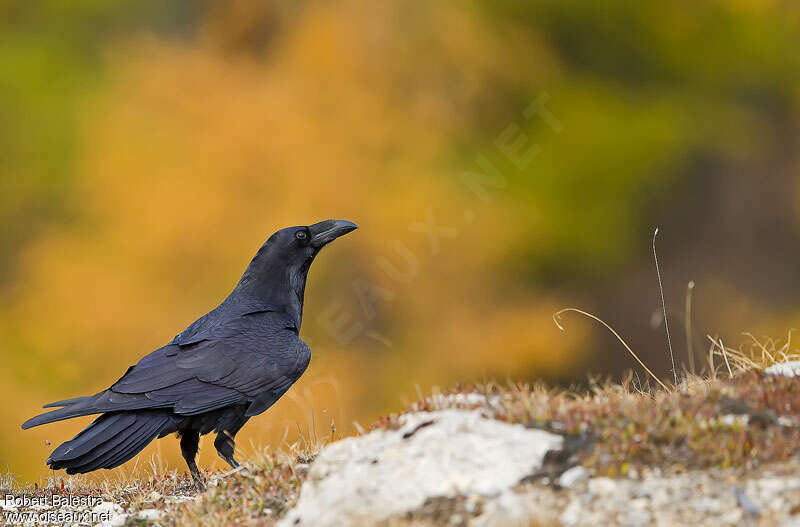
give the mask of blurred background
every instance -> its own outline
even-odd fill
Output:
[[[800,200],[800,6],[783,0],[679,0],[671,2],[512,0],[436,2],[342,0],[280,1],[0,1],[0,450],[0,464],[30,482],[50,475],[43,463],[51,449],[90,422],[88,418],[22,432],[18,425],[50,401],[97,392],[226,296],[261,243],[276,229],[333,217],[355,220],[362,229],[327,248],[311,270],[302,335],[313,347],[313,360],[305,376],[272,410],[250,422],[238,439],[241,450],[317,437],[341,436],[437,386],[491,380],[545,380],[563,385],[585,381],[589,373],[618,378],[635,365],[614,338],[589,320],[566,314],[562,334],[550,318],[560,307],[579,307],[597,314],[619,331],[661,377],[671,378],[651,243],[656,225],[667,306],[677,362],[688,365],[689,340],[700,364],[707,353],[709,333],[732,345],[746,341],[743,332],[784,338],[799,316]],[[171,467],[184,470],[175,439],[149,446],[139,465],[159,452]],[[220,467],[209,441],[201,445],[201,467]],[[686,330],[687,283],[694,281],[690,335]]]

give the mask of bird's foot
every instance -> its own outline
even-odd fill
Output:
[[[192,473],[192,477],[194,482],[195,487],[199,493],[205,492],[207,489],[206,485],[202,477],[199,473]]]
[[[207,487],[204,481],[200,479],[195,479],[194,482],[196,490],[200,493],[206,492],[207,488]]]

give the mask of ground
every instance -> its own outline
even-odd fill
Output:
[[[396,414],[386,416],[361,435],[326,446],[320,444],[264,453],[246,461],[247,471],[211,476],[208,492],[198,495],[186,474],[157,472],[121,483],[107,482],[94,489],[83,478],[54,477],[45,489],[20,486],[7,477],[0,485],[17,495],[66,493],[103,496],[104,503],[92,507],[108,512],[110,525],[245,525],[306,524],[310,514],[327,515],[327,524],[369,524],[370,510],[357,520],[336,518],[342,502],[348,502],[350,515],[361,499],[367,509],[376,494],[397,483],[386,471],[408,469],[403,478],[424,478],[396,491],[408,497],[408,487],[419,491],[389,516],[374,516],[386,525],[755,525],[800,526],[800,378],[771,374],[737,362],[729,372],[704,378],[689,375],[676,387],[650,389],[637,383],[601,383],[582,393],[526,384],[463,386],[422,398]],[[470,458],[430,464],[425,455],[442,457],[441,444],[459,444],[461,454],[475,448]],[[424,498],[425,473],[421,467],[433,467],[438,481],[451,477],[452,485]],[[534,447],[525,455],[523,471],[513,469],[526,439],[551,441],[540,455]],[[458,467],[486,456],[479,481],[464,481]],[[340,478],[336,489],[354,489],[325,506],[330,478]],[[374,459],[349,467],[347,452],[364,454],[374,448]],[[511,434],[524,443],[482,442],[498,435]],[[4,504],[2,514],[47,508]]]

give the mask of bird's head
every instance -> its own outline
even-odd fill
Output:
[[[312,225],[284,228],[274,233],[262,246],[254,257],[228,301],[238,298],[265,304],[278,306],[296,315],[298,326],[301,314],[306,278],[311,264],[321,249],[336,239],[358,228],[355,223],[344,220],[326,220]]]
[[[293,265],[302,264],[315,257],[322,248],[336,239],[358,228],[355,223],[345,220],[326,220],[309,226],[298,226],[281,229],[272,235],[259,250],[258,253],[287,265]]]

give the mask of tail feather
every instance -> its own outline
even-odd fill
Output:
[[[141,426],[136,433],[132,433],[123,441],[110,450],[102,457],[82,467],[81,471],[91,471],[101,468],[114,468],[126,462],[134,457],[158,435],[158,429],[154,432],[152,426]]]
[[[150,411],[146,412],[116,412],[103,414],[73,439],[59,446],[46,462],[53,470],[66,469],[68,474],[84,473],[103,468],[112,469],[131,459],[156,437],[167,429],[171,423],[171,418],[167,412]]]
[[[92,451],[91,456],[84,456],[86,462],[80,465],[72,465],[67,469],[67,473],[81,473],[90,472],[102,468],[113,468],[120,465],[133,457],[154,439],[153,424],[150,420],[138,419],[134,425],[126,429],[124,433],[112,438]],[[73,460],[78,463],[83,460]]]
[[[108,389],[95,395],[68,399],[46,405],[45,408],[62,407],[34,417],[24,422],[21,428],[25,429],[49,423],[86,415],[128,411],[152,408],[169,407],[172,403],[168,401],[153,402],[146,394],[120,394]]]
[[[77,403],[86,401],[93,398],[95,396],[80,396],[82,397],[77,397],[63,400],[54,402],[43,406],[43,408],[63,407],[76,404]]]
[[[85,473],[102,467],[107,459],[112,456],[116,449],[129,437],[128,432],[136,427],[132,426],[125,429],[122,434],[107,436],[105,442],[93,446],[86,454],[70,459],[62,459],[55,457],[55,452],[48,461],[52,469],[65,468],[69,474],[78,473]]]
[[[44,408],[59,406],[64,406],[62,408],[44,413],[27,420],[22,424],[22,428],[26,429],[45,424],[71,418],[95,413],[99,413],[93,404],[99,394],[98,395],[75,398],[61,401],[47,405]]]
[[[101,417],[97,419],[72,439],[63,443],[52,452],[50,459],[67,460],[75,459],[86,454],[108,438],[117,437],[135,423],[136,419],[133,414],[124,414],[120,413]]]

